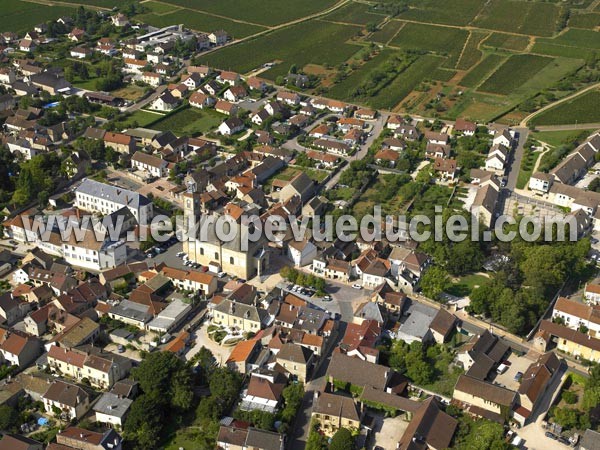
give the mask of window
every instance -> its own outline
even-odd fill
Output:
[[[235,264],[234,261],[234,257],[230,257],[230,264],[233,264],[231,265]]]
[[[218,252],[215,252],[215,259],[218,260],[219,260],[219,256]]]

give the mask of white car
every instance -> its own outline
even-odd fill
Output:
[[[226,276],[226,272],[221,271],[221,272],[218,273],[218,278],[222,278]]]
[[[356,283],[352,285],[352,288],[359,290],[363,288],[362,287],[360,284]]]

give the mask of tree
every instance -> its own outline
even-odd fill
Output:
[[[433,266],[426,271],[421,280],[421,287],[424,294],[428,297],[437,300],[446,287],[448,280],[448,275],[445,269],[439,266]]]
[[[480,269],[484,258],[483,252],[477,242],[472,242],[468,239],[465,239],[464,241],[454,244],[448,253],[448,260],[446,265],[450,273],[456,276],[463,275],[467,273],[476,271]]]
[[[0,406],[0,430],[5,431],[14,431],[19,422],[19,415],[17,409],[9,406],[5,404]]]
[[[127,439],[136,443],[135,448],[140,449],[155,448],[162,430],[164,416],[163,415],[164,410],[159,405],[165,401],[147,394],[141,394],[132,404],[124,425],[124,434]]]
[[[333,436],[328,450],[351,450],[355,448],[354,443],[354,438],[351,432],[346,428],[340,428]]]
[[[306,445],[305,450],[327,450],[327,439],[318,431],[318,427],[314,421],[311,425],[311,429],[308,437]]]

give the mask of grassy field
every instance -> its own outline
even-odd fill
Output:
[[[586,14],[575,14],[570,17],[569,22],[569,27],[579,28],[590,29],[600,26],[600,13],[588,13]]]
[[[542,125],[570,124],[579,123],[600,123],[600,91],[594,90],[588,92],[548,110],[533,118],[532,124],[537,126]]]
[[[489,279],[483,275],[477,274],[469,274],[457,279],[453,280],[450,284],[444,291],[450,294],[455,296],[460,297],[468,296],[476,287],[480,286]]]
[[[474,25],[482,28],[530,35],[543,36],[551,36],[556,31],[561,8],[555,4],[538,2],[527,2],[515,0],[491,0],[484,8],[482,12],[475,21]]]
[[[167,14],[156,12],[146,13],[137,17],[137,19],[144,22],[157,27],[163,27],[175,24],[182,23],[195,30],[207,32],[213,31],[219,29],[224,29],[234,38],[242,38],[256,33],[265,29],[264,27],[244,23],[236,22],[223,18],[216,17],[187,9],[176,9],[172,12]]]
[[[389,44],[407,50],[417,50],[431,52],[444,55],[450,55],[457,60],[468,37],[468,32],[461,29],[439,26],[411,23],[407,23],[392,40]]]
[[[328,15],[323,17],[324,20],[361,25],[365,25],[371,22],[378,23],[382,21],[385,16],[381,14],[377,14],[370,11],[370,6],[364,3],[359,3],[353,2],[348,4]]]
[[[252,70],[267,62],[281,59],[285,74],[292,64],[296,64],[300,68],[309,63],[337,65],[346,60],[360,48],[358,46],[345,43],[360,31],[360,27],[334,24],[321,21],[310,21],[277,31],[240,44],[222,49],[207,55],[202,62],[218,68],[225,68],[244,73]],[[261,76],[274,79],[274,71],[268,71]]]
[[[537,41],[534,45],[532,50],[534,53],[551,56],[569,57],[572,58],[586,59],[595,52],[593,49],[581,48],[569,46],[565,46],[551,43],[552,42],[541,42]]]
[[[494,71],[506,58],[506,56],[492,53],[485,56],[483,60],[474,67],[462,80],[459,84],[466,87],[475,87]]]
[[[529,38],[526,36],[514,35],[503,33],[496,32],[491,34],[489,38],[485,40],[484,45],[493,48],[498,48],[517,51],[524,51],[529,43]]]
[[[55,19],[64,15],[72,15],[75,9],[68,6],[50,6],[17,0],[2,1],[2,12],[0,16],[0,30],[5,31],[22,32],[31,30],[36,25],[42,22]]]
[[[113,96],[121,97],[127,100],[136,101],[144,94],[144,88],[141,87],[134,84],[130,84],[112,92]]]
[[[151,123],[155,121],[161,117],[161,114],[151,112],[142,110],[138,110],[133,113],[124,120],[117,122],[117,126],[121,129],[131,128],[136,127],[145,127]]]
[[[480,61],[483,55],[483,54],[479,48],[479,44],[489,35],[485,33],[475,32],[471,32],[464,48],[456,66],[457,69],[464,70],[468,70]]]
[[[274,0],[221,0],[217,1],[209,0],[167,0],[168,3],[196,10],[203,11],[243,21],[270,26],[287,22],[313,14],[325,10],[335,4],[335,0],[288,0],[284,1]]]
[[[532,133],[532,137],[537,140],[545,143],[553,147],[557,147],[574,141],[578,139],[582,139],[582,135],[589,136],[597,129],[589,129],[587,130],[578,130],[556,131],[542,131],[544,132],[537,131]]]
[[[480,86],[478,90],[497,94],[506,95],[510,94],[534,76],[553,61],[552,58],[534,55],[513,55],[507,60]]]
[[[454,70],[442,68],[438,68],[431,73],[431,79],[446,82],[450,81],[456,74],[456,71]]]
[[[519,170],[516,187],[519,189],[524,189],[527,185],[532,174],[536,163],[542,152],[534,152],[529,148],[525,148],[523,158]]]
[[[466,25],[472,21],[485,3],[485,0],[453,0],[451,4],[443,0],[410,0],[410,9],[400,14],[399,17],[410,20],[451,25]]]
[[[102,8],[111,9],[114,7],[119,7],[124,3],[120,0],[61,0],[62,3],[71,3],[75,5],[93,6]]]
[[[192,135],[200,133],[205,133],[219,126],[222,121],[224,120],[225,116],[213,110],[201,110],[194,108],[186,108],[168,116],[156,123],[152,125],[153,129],[164,131],[172,131],[178,135]]]
[[[383,27],[372,34],[369,39],[371,41],[386,44],[391,40],[405,23],[406,22],[402,22],[394,20],[389,20]]]

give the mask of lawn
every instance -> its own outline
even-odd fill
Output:
[[[109,9],[116,7],[122,6],[123,3],[122,0],[61,0],[62,3],[71,3],[76,5],[80,5],[97,7]]]
[[[519,170],[516,187],[519,189],[524,189],[528,184],[530,178],[532,174],[536,163],[542,152],[536,152],[531,149],[527,147],[524,149],[524,153]]]
[[[365,25],[371,22],[378,23],[382,21],[385,16],[381,14],[373,13],[369,5],[364,3],[360,3],[352,2],[338,9],[332,13],[323,17],[324,20],[361,25]]]
[[[469,295],[476,287],[480,286],[488,280],[488,277],[480,274],[469,274],[452,281],[450,285],[443,290],[446,292],[457,297],[464,297]]]
[[[0,30],[4,31],[23,32],[32,30],[33,26],[46,21],[56,19],[61,16],[66,15],[72,15],[75,11],[74,7],[64,6],[50,6],[18,0],[5,1],[2,2],[2,13],[0,19]]]
[[[552,58],[529,54],[525,55],[513,55],[500,66],[477,90],[504,95],[512,94],[516,89],[532,78],[554,60]]]
[[[127,100],[136,101],[143,96],[144,92],[144,88],[133,84],[129,84],[119,89],[112,91],[112,95],[123,98]]]
[[[226,68],[243,73],[249,72],[265,63],[281,59],[285,74],[293,63],[300,68],[310,63],[320,65],[327,65],[335,66],[345,61],[353,55],[360,47],[346,42],[360,31],[360,27],[336,24],[315,20],[305,22],[261,36],[245,42],[216,51],[202,58],[202,62],[217,68]],[[282,70],[277,66],[278,71],[267,71],[262,76],[273,80]]]
[[[524,51],[529,43],[529,39],[527,36],[515,35],[508,34],[495,32],[491,34],[489,38],[485,40],[483,45],[494,48],[498,48],[517,51]]]
[[[555,4],[538,2],[529,2],[513,0],[491,0],[484,8],[482,12],[475,21],[474,25],[481,28],[539,36],[552,36],[557,29],[561,8]]]
[[[537,126],[544,125],[572,124],[579,123],[600,123],[600,90],[593,90],[579,96],[567,102],[560,104],[555,107],[548,110],[533,118],[532,124]]]
[[[178,135],[195,135],[201,133],[206,133],[218,127],[222,122],[226,116],[212,110],[204,110],[188,107],[180,110],[168,116],[156,123],[152,124],[153,129],[164,131],[171,131]]]
[[[321,11],[325,10],[335,4],[335,0],[288,0],[284,1],[274,0],[221,0],[217,1],[209,0],[166,0],[166,2],[191,9],[210,13],[238,20],[243,21],[270,26],[288,22],[293,20],[311,15]]]
[[[138,127],[145,127],[160,118],[162,115],[158,113],[142,110],[137,110],[130,115],[121,125],[121,127],[126,128],[135,127],[136,123]]]
[[[305,172],[310,178],[318,183],[322,182],[329,174],[328,171],[310,168],[305,168],[291,167],[287,166],[285,169],[274,175],[265,182],[265,186],[271,186],[274,180],[290,181],[301,172]]]
[[[479,47],[481,41],[485,39],[489,35],[485,33],[475,32],[471,32],[456,67],[461,70],[468,70],[480,61],[483,55]]]
[[[369,39],[370,41],[387,44],[396,34],[405,23],[400,21],[394,20],[389,20],[383,27],[372,34]]]
[[[219,29],[224,29],[234,38],[242,38],[259,32],[266,29],[261,26],[237,22],[224,18],[217,17],[188,9],[176,9],[172,12],[167,14],[150,12],[135,17],[139,20],[157,27],[162,27],[182,23],[192,29],[200,31],[209,32]]]
[[[468,37],[468,32],[464,30],[449,27],[411,23],[407,23],[392,40],[389,44],[407,50],[417,50],[431,52],[444,55],[450,55],[457,59]]]
[[[553,147],[557,147],[563,145],[571,143],[576,140],[580,140],[592,134],[596,129],[589,129],[587,130],[579,130],[557,131],[537,131],[532,133],[532,137],[537,140],[545,143]],[[585,133],[585,137],[581,136]]]
[[[411,8],[399,15],[400,18],[404,18],[410,20],[451,25],[466,25],[473,20],[478,12],[485,3],[485,0],[452,0],[451,4],[444,0],[411,0],[410,3]]]
[[[466,75],[459,84],[466,87],[476,87],[500,65],[506,58],[506,56],[493,53],[485,56],[483,60],[474,67]]]

